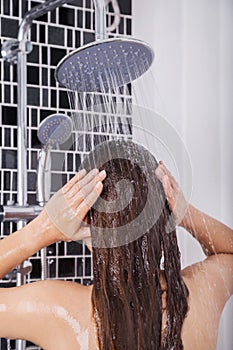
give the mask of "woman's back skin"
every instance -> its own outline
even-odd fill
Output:
[[[56,349],[93,350],[97,349],[95,338],[95,330],[92,318],[91,293],[92,288],[70,282],[58,281],[43,281],[21,287],[0,290],[0,300],[4,301],[5,313],[0,303],[1,327],[0,333],[2,337],[26,339],[40,345],[43,349],[50,350]],[[229,296],[230,286],[225,288],[229,290],[224,293],[222,270],[226,270],[227,266],[233,265],[233,256],[224,255],[210,257],[203,262],[186,268],[183,272],[183,278],[189,290],[189,310],[182,329],[182,339],[184,348],[189,350],[196,349],[215,349],[220,315]],[[216,275],[216,270],[220,271]]]
[[[5,289],[0,289],[0,337],[26,339],[39,345],[45,350],[62,350],[67,349],[78,350],[97,349],[97,344],[92,313],[91,294],[92,288],[70,282],[58,281],[42,281],[20,287]],[[214,249],[215,253],[202,262],[189,266],[182,271],[183,278],[189,290],[189,310],[182,327],[182,339],[185,350],[215,349],[220,317],[225,304],[233,292],[233,235],[231,229],[200,212],[196,208],[189,206],[181,225],[197,238],[207,253],[212,254]],[[0,246],[0,277],[2,277],[16,265],[43,247],[61,240],[69,240],[53,224],[44,210],[40,215],[23,229],[2,240]],[[87,182],[83,184],[84,201],[86,205],[81,207],[79,197],[79,217],[85,218],[89,206],[96,200],[101,191],[100,185],[96,193],[94,190],[96,182],[102,181],[104,177],[100,178],[96,175],[91,178],[88,183],[88,190],[84,191],[87,187]],[[161,172],[157,176],[161,179],[170,205],[177,217],[179,213],[174,208],[173,198],[169,198],[171,188],[176,186],[174,180],[162,165]],[[78,176],[68,187],[68,195],[80,180]],[[191,218],[195,223],[195,234],[190,226]],[[200,219],[200,215],[205,215],[205,226]],[[161,283],[163,280],[163,274],[161,270]],[[87,238],[81,235],[81,229],[79,238]],[[170,188],[166,187],[170,180]],[[153,306],[148,303],[148,308]]]

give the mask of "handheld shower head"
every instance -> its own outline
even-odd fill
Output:
[[[65,142],[70,136],[72,132],[72,123],[71,119],[67,116],[62,114],[53,114],[41,122],[39,126],[38,133],[38,137],[40,141],[44,146],[39,153],[37,173],[37,200],[40,206],[44,206],[50,197],[51,181],[51,150],[54,145],[59,145]]]
[[[142,41],[129,38],[119,38],[115,39],[100,40],[79,48],[61,60],[56,69],[55,76],[60,85],[70,90],[80,92],[106,92],[112,89],[129,83],[138,78],[148,70],[152,63],[154,58],[154,53],[149,45]]]
[[[70,136],[72,132],[72,123],[71,118],[65,115],[61,114],[53,114],[48,117],[41,122],[39,126],[38,132],[37,134],[40,141],[43,145],[47,145],[51,146],[55,145],[59,145],[65,142]]]

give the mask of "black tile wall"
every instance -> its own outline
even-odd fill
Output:
[[[27,67],[27,71],[28,81],[27,79],[28,84],[39,85],[39,76],[40,72],[39,71],[39,67],[29,66]]]
[[[48,27],[48,43],[51,45],[59,45],[64,46],[64,29],[62,28],[52,27]]]
[[[67,247],[67,255],[72,255],[76,254],[79,255],[83,255],[83,248],[82,244],[75,242],[71,242]]]
[[[54,171],[61,171],[63,169],[65,161],[65,154],[60,152],[54,152],[54,150],[51,154],[51,167],[53,170]],[[73,171],[73,166],[72,169],[71,171]]]
[[[42,46],[42,61],[41,63],[46,65],[47,63],[48,65],[48,48],[44,46]]]
[[[43,22],[48,22],[48,14],[44,14],[44,15],[37,18],[38,21]],[[31,8],[36,7],[34,6],[40,5],[40,2],[35,1],[31,1]]]
[[[59,188],[60,190],[60,188],[62,184],[62,179],[61,174],[52,173],[51,178],[52,179],[51,182],[51,190],[52,192],[56,192]]]
[[[56,84],[55,73],[55,69],[52,69],[51,67],[50,76],[50,86],[52,87],[56,87],[56,86],[57,82]]]
[[[50,15],[50,22],[52,23],[56,23],[57,17],[55,11],[52,11]]]
[[[81,29],[83,26],[83,12],[80,10],[78,10],[78,25]]]
[[[39,106],[40,104],[40,90],[37,88],[32,87],[28,87],[27,92],[27,100],[29,105],[34,106]]]
[[[30,155],[29,154],[31,161],[31,170],[35,170],[37,169],[38,161],[37,163],[38,157],[36,150],[35,152],[32,151]]]
[[[36,194],[34,194],[28,193],[28,205],[33,205],[35,204],[37,200],[36,198]],[[33,263],[34,259],[32,259],[34,258],[30,259],[33,265]],[[30,275],[30,279],[31,281],[31,277]],[[14,202],[17,203],[17,201]]]
[[[1,35],[5,37],[14,38],[16,38],[17,37],[19,21],[15,19],[8,18],[2,17],[1,22]]]
[[[62,58],[66,55],[66,51],[65,49],[55,48],[51,47],[50,52],[50,64],[53,66],[57,66],[57,65]],[[47,54],[46,55],[47,57]]]
[[[57,276],[57,258],[53,258],[48,261],[50,262],[49,269],[49,277],[52,278],[56,278]]]
[[[77,258],[77,267],[76,265],[77,269],[77,277],[82,277],[83,275],[83,269],[84,259],[82,258]]]
[[[5,140],[4,145],[6,147],[10,147],[11,143],[10,141],[11,133],[11,129],[7,128],[5,128],[5,138],[4,142]]]
[[[16,169],[17,167],[17,152],[18,151],[9,149],[5,148],[7,149],[2,149],[2,168],[5,169]]]
[[[30,39],[32,42],[36,42],[37,41],[37,37],[36,28],[37,30],[36,26],[32,26],[31,28],[30,35]]]
[[[13,107],[7,106],[2,105],[1,108],[2,120],[2,124],[9,125],[17,125],[17,107]]]
[[[60,256],[64,255],[64,250],[65,252],[64,247],[64,242],[60,242],[58,246],[58,253]],[[70,244],[71,245],[73,242],[70,243]]]
[[[10,13],[10,4],[8,0],[4,0],[3,3],[3,9],[1,9],[1,13],[3,12],[4,15],[8,15],[9,17]]]
[[[126,1],[119,1],[120,11],[122,14],[131,15],[132,11],[132,0],[128,0]],[[111,7],[111,4],[110,5]]]
[[[41,43],[45,43],[45,27],[46,29],[45,25],[40,24],[39,27],[39,42]]]
[[[92,26],[91,19],[91,15],[90,11],[85,11],[85,21],[86,27],[87,29],[91,29],[91,24]]]
[[[128,19],[127,17],[126,22],[126,31],[127,35],[131,35],[132,33],[132,23],[131,19]]]
[[[13,0],[13,16],[18,17],[19,15],[19,1],[17,0]]]
[[[37,177],[35,172],[28,172],[28,180],[27,178],[28,182],[27,187],[28,187],[28,191],[34,191],[35,193],[36,189],[36,183]]]
[[[5,95],[4,98],[5,96],[4,101],[5,103],[10,104],[11,102],[11,96],[10,89],[10,85],[6,84],[5,85],[5,92],[4,90]]]
[[[73,38],[73,34],[72,30],[68,29],[67,32],[67,42],[68,46],[72,46]],[[78,45],[77,47],[79,47]]]
[[[15,341],[13,340],[9,340],[11,341],[4,339],[0,339],[0,349],[9,349],[8,345],[10,344],[10,348],[13,349],[15,348]]]
[[[43,101],[44,106],[48,107],[49,102],[48,95],[48,90],[47,89],[43,89],[42,91],[42,95]]]
[[[60,91],[59,94],[59,104],[61,105],[59,105],[61,109],[68,109],[69,107],[69,102],[67,93],[63,91]]]
[[[61,7],[59,10],[59,24],[63,25],[70,26],[74,27],[75,21],[75,17],[74,19],[75,13],[73,9],[69,9],[64,7]]]
[[[30,63],[36,63],[38,62],[39,52],[39,46],[35,44],[33,44],[33,49],[31,53],[29,55],[28,53],[27,60]]]
[[[47,86],[49,82],[48,79],[48,70],[46,68],[42,68],[42,85],[43,85]],[[55,80],[54,77],[53,79]]]
[[[40,111],[40,122],[44,120],[46,118],[51,114],[51,110],[44,109]]]
[[[60,278],[61,277],[71,277],[75,275],[75,259],[73,258],[60,258],[58,264],[58,269]],[[83,275],[83,269],[82,267],[80,268],[81,276]]]
[[[86,0],[86,8],[91,8],[92,4],[92,0]]]
[[[4,77],[4,81],[10,81],[10,72],[11,66],[6,64],[4,66],[4,72],[3,70]]]
[[[81,36],[80,31],[76,31],[75,34],[75,45],[76,47],[80,47],[81,41]]]
[[[31,273],[30,276],[31,279],[40,279],[41,273],[41,260],[39,258],[35,259],[34,257],[33,262],[33,268]]]
[[[56,90],[51,90],[51,96],[50,103],[51,107],[57,108],[56,107],[58,102],[57,99],[57,94]]]
[[[76,0],[73,2],[72,3],[78,7],[79,7],[83,8],[84,4],[83,6],[83,0]]]
[[[95,39],[95,34],[93,33],[88,32],[84,32],[84,44],[87,44],[94,41]]]

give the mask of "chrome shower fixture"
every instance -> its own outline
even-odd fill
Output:
[[[2,58],[7,62],[11,64],[16,64],[18,60],[18,54],[20,51],[20,42],[16,39],[6,40],[2,45],[1,54],[2,54]],[[32,45],[33,44],[29,41],[26,41],[25,44],[25,53],[27,54],[31,52],[33,48]]]
[[[50,11],[52,11],[58,7],[62,6],[68,2],[68,0],[47,0],[36,6],[35,6],[29,11],[25,14],[21,22],[18,35],[18,39],[13,39],[3,42],[1,52],[2,56],[4,60],[11,64],[16,64],[18,60],[18,54],[23,51],[26,55],[32,51],[33,47],[31,42],[27,40],[26,36],[32,24],[33,20],[34,20]],[[70,0],[71,2],[75,0]]]
[[[43,145],[48,146],[59,145],[65,142],[71,136],[72,130],[72,122],[71,118],[66,115],[62,114],[53,114],[45,119],[40,123],[39,128],[37,134],[38,138]]]
[[[61,144],[68,140],[72,133],[72,123],[71,118],[66,115],[62,114],[54,114],[49,116],[40,123],[37,135],[38,135],[38,138],[43,145],[43,147],[40,151],[38,160],[37,179],[37,191],[36,195],[38,203],[40,207],[44,207],[50,197],[51,187],[51,150],[54,146],[58,149],[60,144]],[[44,280],[48,278],[47,253],[46,247],[41,250],[41,279]]]
[[[66,115],[60,114],[53,114],[45,119],[40,123],[37,135],[40,141],[43,145],[43,147],[40,151],[38,160],[37,177],[37,200],[40,206],[44,206],[50,198],[51,180],[51,150],[54,146],[58,149],[60,144],[61,144],[68,140],[72,133],[72,123],[71,118]]]
[[[151,47],[143,41],[129,38],[118,38],[116,39],[99,40],[77,49],[61,60],[56,69],[55,76],[60,84],[70,90],[80,92],[106,92],[117,87],[127,84],[138,78],[150,68],[154,58],[154,53]]]
[[[120,38],[108,39],[106,31],[106,4],[109,1],[103,0],[93,0],[95,7],[95,37],[96,41],[77,49],[69,54],[60,61],[55,72],[55,76],[60,85],[72,91],[83,92],[108,92],[118,87],[125,85],[138,78],[146,72],[152,64],[154,57],[154,53],[152,49],[149,45],[142,41],[130,38]]]

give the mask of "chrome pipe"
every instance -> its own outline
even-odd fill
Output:
[[[19,51],[17,55],[17,75],[18,79],[17,92],[18,96],[17,117],[18,121],[17,136],[18,160],[17,165],[18,174],[17,187],[17,191],[18,195],[17,197],[18,205],[22,207],[26,207],[27,203],[27,77],[26,40],[27,32],[25,32],[24,37],[21,39],[22,31],[20,28],[18,37],[19,41]],[[20,265],[17,272],[16,286],[21,286],[25,284],[25,276],[22,275]],[[17,339],[16,342],[16,350],[25,350],[26,344],[25,340]],[[17,222],[17,229],[19,230],[26,225],[27,221],[23,219]]]
[[[18,339],[17,341],[16,339],[16,350],[22,350],[26,349],[26,342],[27,341],[23,340]],[[18,273],[17,275],[19,275]]]
[[[17,135],[18,149],[18,160],[17,165],[18,169],[18,180],[17,185],[18,195],[17,199],[18,201],[18,205],[22,206],[26,206],[27,202],[27,116],[26,111],[27,105],[26,84],[27,80],[26,63],[26,52],[21,50],[18,54],[18,67],[17,65],[18,73],[18,111],[17,115],[18,121]]]
[[[37,189],[36,198],[39,205],[39,206],[43,207],[48,201],[50,197],[51,189],[51,150],[50,146],[46,146],[41,149],[39,153],[38,161],[37,174]]]
[[[15,205],[9,206],[5,205],[7,206],[0,206],[0,222],[5,221],[12,221],[31,220],[38,216],[42,210],[43,209],[42,207],[38,205],[30,206],[21,206]]]
[[[27,117],[26,113],[27,107],[27,74],[26,65],[27,61],[26,56],[28,51],[27,46],[28,45],[27,38],[28,33],[31,27],[32,21],[42,15],[59,7],[67,2],[67,0],[49,0],[33,8],[28,12],[27,12],[22,20],[20,25],[18,34],[19,50],[17,58],[18,58],[18,72],[18,91],[17,89],[18,97],[18,127],[17,131],[18,143],[18,206],[27,206],[27,127],[26,129]]]
[[[27,121],[27,81],[26,62],[27,64],[26,56],[28,52],[27,45],[28,47],[27,36],[32,24],[33,20],[59,7],[68,2],[68,0],[48,0],[43,3],[33,8],[28,12],[25,15],[21,22],[18,34],[19,49],[17,55],[18,65],[17,69],[18,79],[18,86],[17,90],[18,96],[18,129],[17,133],[18,141],[18,188],[18,206],[22,208],[27,207],[27,127],[26,129]],[[106,38],[106,23],[105,0],[93,0],[95,5],[96,40],[101,40]],[[21,340],[16,340],[16,350],[21,350],[25,349],[25,342]],[[24,215],[17,224],[17,228],[21,229],[26,223]],[[17,286],[21,286],[24,282],[21,275],[17,273]]]
[[[69,1],[67,0],[48,0],[34,7],[24,15],[23,19],[20,25],[18,36],[18,40],[20,41],[24,39],[26,34],[28,33],[31,27],[32,22],[39,17],[42,16],[47,13],[54,10],[59,7],[60,7],[64,4],[65,4]],[[72,2],[72,0],[71,0],[68,2]]]
[[[96,41],[101,40],[107,39],[106,26],[106,4],[105,0],[92,0],[94,1],[95,11],[95,35]]]
[[[37,202],[38,202],[41,209],[45,206],[50,197],[51,183],[51,148],[49,145],[44,147],[40,150],[38,161],[37,176]],[[50,277],[49,276],[49,272],[47,260],[47,247],[43,247],[40,252],[41,256],[41,280],[45,280]]]
[[[18,182],[17,186],[18,194],[18,207],[27,207],[27,127],[26,129],[27,121],[27,73],[26,64],[27,62],[26,57],[28,50],[27,36],[32,24],[33,20],[58,7],[59,7],[67,2],[67,0],[49,0],[33,8],[28,12],[25,15],[21,22],[19,29],[18,36],[19,50],[17,54],[17,59],[18,63],[17,67],[18,83],[17,91],[18,95],[18,129],[17,133],[18,145]],[[16,340],[16,350],[25,350],[25,342],[21,340]],[[17,287],[25,283],[20,273],[17,273]],[[21,229],[26,223],[25,216],[17,224],[17,229]]]

